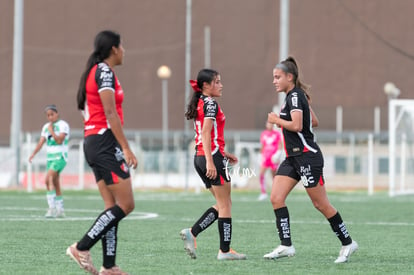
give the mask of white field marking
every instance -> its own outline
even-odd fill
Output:
[[[404,222],[384,222],[380,221],[374,222],[357,222],[345,221],[345,224],[360,225],[364,225],[385,226],[414,226],[414,223]],[[273,220],[232,220],[233,223],[252,223],[269,224],[273,224],[276,222]],[[301,221],[295,220],[297,221],[290,221],[291,224],[330,224],[326,221]],[[194,219],[186,218],[184,218],[180,221],[190,222],[194,221]]]
[[[200,194],[188,193],[189,192],[166,193],[150,193],[134,192],[135,201],[178,201],[195,202],[193,201],[202,202],[210,202],[214,203],[214,198],[211,196],[204,196],[204,193]],[[399,203],[412,202],[414,201],[414,197],[410,196],[401,196],[394,198],[390,198],[386,196],[382,197],[370,197],[359,194],[355,196],[332,194],[328,194],[328,198],[334,198],[335,201],[344,202],[351,202],[355,203],[360,202],[366,202],[370,200],[379,201],[388,201],[393,200],[393,203]],[[91,201],[102,201],[100,194],[83,196],[77,196],[72,194],[70,195],[63,195],[65,201],[75,201],[79,200],[84,201],[86,200]],[[304,192],[303,195],[294,195],[288,197],[288,201],[294,202],[298,201],[302,202],[307,201],[311,203],[309,198]],[[237,201],[256,203],[263,203],[256,200],[258,199],[247,195],[243,196],[237,197]],[[29,194],[23,199],[40,200],[46,200],[46,195]],[[10,200],[14,201],[22,198],[22,196],[10,195],[8,196],[1,197],[2,200]]]
[[[92,220],[96,219],[96,216],[90,217],[75,217],[68,216],[62,219],[47,219],[43,216],[34,215],[26,216],[28,215],[20,216],[14,215],[7,217],[0,217],[0,221],[73,221]],[[361,225],[388,226],[414,226],[414,222],[385,222],[381,221],[369,222],[359,222],[345,221],[346,224]],[[134,211],[124,219],[131,220],[135,220],[150,219],[159,217],[158,213],[142,212],[138,212]],[[0,211],[44,211],[44,208],[26,207],[0,207]],[[102,210],[82,209],[65,209],[65,213],[89,213],[98,214],[102,212]],[[275,220],[233,220],[233,222],[238,223],[250,223],[273,224]],[[328,224],[328,221],[305,221],[295,220],[290,222],[293,224]],[[180,221],[191,222],[195,220],[192,218],[181,218]]]
[[[82,217],[70,216],[70,215],[64,218],[54,219],[47,219],[43,216],[35,215],[14,215],[7,217],[0,217],[0,221],[80,221],[95,220],[97,216],[86,217]],[[157,218],[159,215],[156,213],[144,212],[140,212],[134,211],[128,215],[125,219],[128,220],[137,220]],[[45,208],[23,207],[0,207],[0,211],[45,211]],[[66,214],[71,213],[89,213],[98,214],[102,212],[102,210],[73,209],[65,209]]]

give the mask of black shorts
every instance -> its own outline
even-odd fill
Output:
[[[87,136],[84,141],[84,151],[85,157],[95,176],[97,182],[103,179],[107,185],[113,184],[119,182],[118,177],[125,179],[130,178],[129,168],[124,159],[122,151],[111,130],[107,130],[101,135],[98,134]]]
[[[229,174],[228,159],[225,157],[218,151],[213,156],[213,161],[217,171],[217,176],[215,179],[211,179],[206,176],[206,160],[205,156],[194,156],[194,165],[197,172],[200,177],[204,183],[207,189],[211,188],[212,185],[222,185],[226,182],[230,182],[231,180]]]
[[[276,175],[280,175],[287,176],[294,179],[298,181],[302,180],[302,183],[305,188],[309,188],[317,186],[317,184],[324,185],[323,170],[324,162],[322,154],[319,149],[318,153],[308,152],[304,153],[299,156],[289,157],[284,160],[280,165]]]

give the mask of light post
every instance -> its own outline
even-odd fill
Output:
[[[171,71],[169,67],[165,65],[163,65],[158,68],[157,72],[157,76],[162,80],[162,156],[161,167],[164,179],[163,185],[167,185],[167,163],[168,141],[168,85],[168,80],[171,75]]]
[[[400,90],[396,87],[394,83],[390,82],[386,82],[384,86],[384,93],[387,95],[388,99],[388,100],[395,99],[399,96],[400,92]]]
[[[395,146],[396,140],[395,129],[392,125],[396,118],[394,110],[392,109],[393,99],[395,99],[400,95],[400,90],[396,87],[394,83],[388,81],[384,86],[384,91],[388,98],[388,133],[389,137],[388,140],[389,160],[388,164],[389,174],[389,193],[392,197],[394,193],[393,187],[395,183],[393,182],[395,178],[396,172],[395,166],[396,160],[395,154],[396,152],[396,144]]]

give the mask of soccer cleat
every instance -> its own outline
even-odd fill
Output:
[[[56,216],[56,209],[54,208],[49,208],[46,214],[45,213],[45,218],[55,218]]]
[[[65,213],[63,209],[58,209],[57,208],[55,217],[58,218],[63,218],[65,217]]]
[[[85,270],[85,271],[95,275],[99,275],[98,271],[97,270],[94,266],[89,251],[79,251],[76,247],[77,243],[73,244],[67,248],[66,253],[69,256],[79,265],[81,269]]]
[[[180,234],[181,238],[184,242],[184,248],[189,256],[193,259],[196,259],[196,240],[194,236],[192,235],[190,227],[185,229],[181,230]]]
[[[285,257],[290,257],[295,255],[295,249],[293,245],[289,246],[280,245],[277,247],[271,252],[262,256],[266,259],[275,259]]]
[[[350,245],[342,246],[341,250],[340,250],[338,258],[335,261],[335,263],[344,263],[348,261],[351,254],[355,252],[358,248],[358,246],[357,242],[353,241],[352,242]]]
[[[99,272],[99,275],[129,275],[129,274],[123,271],[118,267],[120,266],[114,266],[110,268],[107,269],[102,266]]]
[[[267,193],[261,193],[258,198],[259,201],[262,201],[267,200],[268,196]]]
[[[235,250],[231,249],[228,252],[224,253],[220,250],[219,251],[218,256],[217,254],[217,259],[220,260],[244,260],[247,258],[245,254],[237,253]]]

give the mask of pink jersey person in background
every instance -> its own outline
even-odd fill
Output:
[[[258,200],[265,200],[267,197],[266,187],[265,180],[265,174],[266,170],[270,168],[272,172],[272,176],[276,175],[275,174],[279,164],[279,160],[275,160],[275,156],[280,149],[281,151],[282,139],[282,134],[277,130],[273,128],[273,125],[267,122],[266,124],[266,128],[261,134],[260,141],[262,146],[261,149],[261,158],[260,179],[261,193]]]

